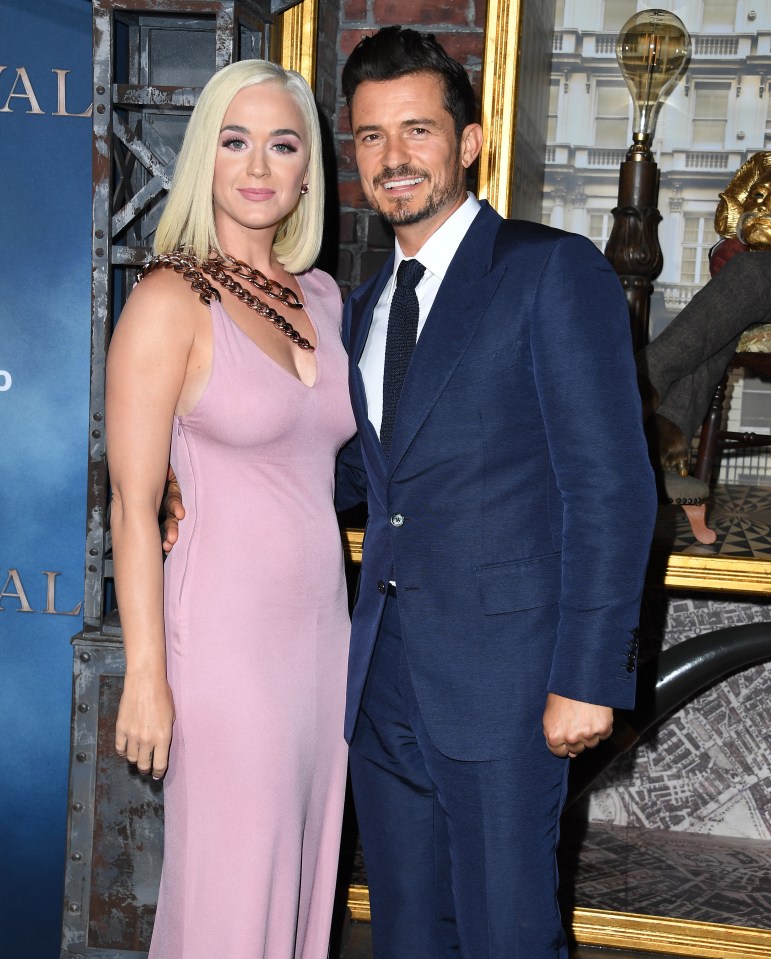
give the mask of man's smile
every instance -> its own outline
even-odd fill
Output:
[[[390,180],[383,182],[384,189],[389,190],[407,189],[417,185],[424,181],[425,177],[420,176],[410,178]]]

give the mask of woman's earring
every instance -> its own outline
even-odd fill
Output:
[[[300,194],[304,195],[308,194],[309,190],[309,186],[307,183],[303,183],[301,187]]]

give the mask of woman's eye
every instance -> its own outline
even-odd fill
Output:
[[[231,149],[237,151],[245,148],[246,144],[242,139],[235,137],[229,138],[223,141],[222,145],[224,148]]]
[[[286,153],[293,154],[297,152],[297,148],[294,144],[286,142],[283,142],[275,144],[274,149],[282,153]]]

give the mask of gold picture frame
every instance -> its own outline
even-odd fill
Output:
[[[588,909],[575,909],[572,930],[577,942],[585,945],[606,946],[649,953],[712,959],[767,959],[769,952],[769,935],[766,931],[717,924]],[[354,921],[370,921],[369,894],[366,886],[350,886],[348,904]]]
[[[482,79],[482,113],[484,140],[479,159],[478,191],[503,217],[511,214],[511,186],[513,178],[514,147],[517,105],[517,88],[519,57],[519,39],[522,23],[521,18],[524,0],[488,0],[485,35],[485,48]]]
[[[486,143],[480,156],[479,175],[479,192],[504,216],[511,214],[517,108],[518,67],[520,60],[520,40],[525,0],[488,0],[483,71],[482,112]],[[572,931],[577,943],[707,959],[758,959],[771,955],[771,930],[687,920],[674,917],[641,915],[577,907],[573,915]],[[648,580],[651,585],[672,589],[769,595],[771,591],[771,560],[653,552],[648,570]],[[361,888],[351,889],[353,915],[362,915],[368,904]],[[355,535],[347,537],[346,546],[352,558],[361,555],[361,541]]]
[[[771,931],[746,927],[694,921],[665,916],[654,916],[576,907],[572,919],[572,933],[577,943],[624,949],[633,949],[653,954],[681,955],[697,959],[759,959],[771,955]],[[678,589],[768,594],[771,589],[771,561],[700,556],[674,553],[667,555],[653,555],[648,570],[650,585]],[[356,885],[349,888],[348,903],[353,919],[370,921],[369,893],[366,886]],[[363,529],[346,529],[343,534],[344,551],[348,561],[357,564],[362,561]]]
[[[282,66],[300,73],[312,89],[315,89],[316,57],[316,49],[319,0],[304,0],[281,14],[279,22],[279,46],[278,57]]]
[[[525,0],[488,0],[483,71],[482,110],[485,140],[479,163],[479,193],[504,216],[511,213],[520,39]],[[650,916],[578,907],[573,914],[572,931],[577,943],[707,959],[759,959],[771,955],[771,931],[660,916]],[[671,553],[653,554],[649,568],[649,583],[666,588],[768,595],[771,590],[771,561]],[[280,17],[279,56],[282,64],[301,73],[313,89],[315,85],[316,40],[319,0],[303,0]],[[370,921],[369,891],[365,885],[351,885],[348,894],[348,905],[354,920]],[[344,549],[349,562],[361,563],[363,529],[346,529],[343,534]]]

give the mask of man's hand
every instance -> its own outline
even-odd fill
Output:
[[[178,539],[178,523],[186,516],[181,496],[181,491],[172,467],[169,465],[166,490],[163,504],[165,513],[163,524],[164,537],[162,545],[164,552],[169,553]]]
[[[588,748],[592,748],[611,735],[613,727],[613,708],[581,702],[549,693],[543,718],[543,727],[548,749],[557,756],[573,758]]]

